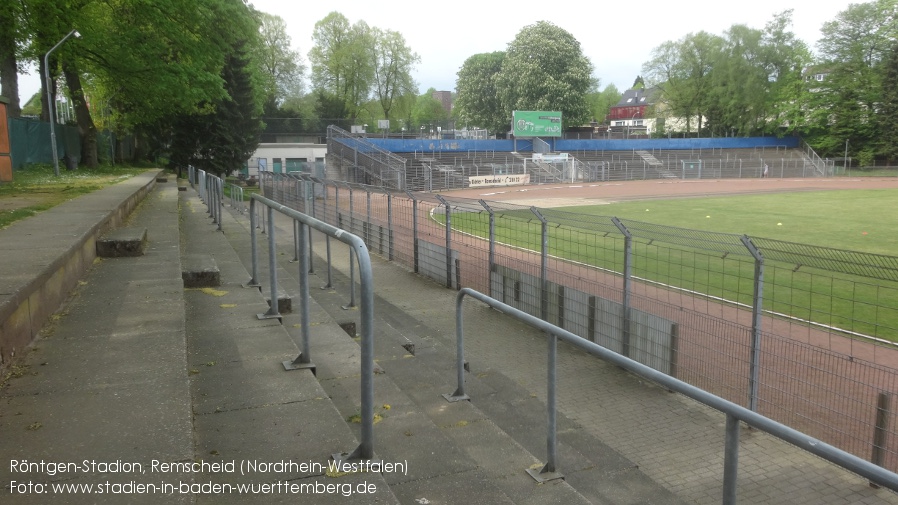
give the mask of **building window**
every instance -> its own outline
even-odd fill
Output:
[[[818,82],[822,82],[824,79],[824,74],[817,74],[816,73],[815,78]]]
[[[615,121],[614,127],[615,126],[624,126],[624,121]]]

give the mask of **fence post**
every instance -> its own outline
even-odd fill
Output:
[[[353,234],[354,230],[354,192],[352,186],[347,184],[347,186],[349,193],[349,224],[348,231]]]
[[[410,191],[406,191],[406,193],[412,201],[412,210],[413,232],[413,269],[414,273],[419,273],[419,257],[418,234],[418,225],[417,202],[414,196]]]
[[[325,235],[326,243],[326,251],[327,273],[327,281],[326,285],[321,287],[321,289],[327,289],[332,288],[332,269],[331,252],[330,235]],[[325,207],[325,219],[327,215],[327,197],[328,193],[326,181],[323,185],[324,200],[323,203]],[[335,205],[335,221],[339,211],[339,207]],[[335,195],[338,189],[335,184]]]
[[[878,394],[877,404],[871,461],[874,464],[884,467],[884,457],[887,452],[886,450],[890,412],[891,395],[885,391]]]
[[[452,288],[452,266],[451,243],[451,209],[449,204],[441,195],[435,195],[438,200],[443,204],[445,208],[446,228],[445,232],[446,276],[446,288]]]
[[[749,410],[757,413],[760,364],[760,355],[763,301],[763,284],[764,262],[760,250],[755,246],[747,235],[743,235],[740,239],[755,260],[754,285],[754,291],[752,309],[752,335],[750,365],[749,392]]]
[[[482,207],[489,213],[489,242],[488,265],[488,286],[489,288],[488,292],[491,297],[494,297],[493,293],[492,280],[491,276],[494,270],[495,260],[495,216],[493,211],[485,201],[481,199],[479,202]]]
[[[621,329],[622,341],[622,355],[629,357],[630,343],[630,322],[631,318],[630,309],[630,303],[632,278],[632,235],[625,225],[616,217],[612,217],[611,220],[624,236],[624,255],[623,278],[622,309],[622,325]]]
[[[387,200],[387,223],[388,245],[388,260],[393,261],[394,244],[393,241],[392,206],[392,193],[388,192],[386,193]]]
[[[530,210],[541,221],[541,259],[540,276],[541,280],[540,293],[540,318],[548,322],[548,286],[547,271],[548,243],[547,220],[543,217],[535,206],[531,206]]]
[[[370,251],[371,245],[371,191],[369,187],[365,187],[366,195],[366,218],[365,241],[366,245]]]

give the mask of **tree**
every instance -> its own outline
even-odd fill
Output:
[[[723,135],[730,133],[746,136],[757,133],[767,118],[767,95],[770,71],[765,62],[766,55],[762,45],[763,34],[761,30],[750,28],[744,25],[734,25],[722,37],[718,54],[713,57],[715,61],[710,77],[710,85],[707,91],[705,113],[708,123],[708,128],[712,135]]]
[[[220,176],[225,175],[240,168],[258,147],[261,124],[259,117],[260,109],[253,88],[253,78],[249,70],[249,61],[244,43],[238,42],[226,58],[221,75],[228,95],[211,105],[212,112],[205,114],[186,115],[179,118],[175,126],[172,147],[172,160],[179,166],[191,165]]]
[[[434,98],[433,94],[437,91],[433,88],[429,88],[424,94],[418,96],[412,112],[412,125],[423,126],[427,129],[431,126],[443,126],[449,118],[449,115],[443,107],[442,103]]]
[[[508,46],[496,84],[497,89],[506,117],[510,118],[513,110],[553,110],[562,112],[563,126],[583,124],[591,120],[587,94],[595,89],[596,81],[592,76],[593,66],[583,54],[580,44],[570,33],[548,22],[541,21],[522,29]]]
[[[711,72],[718,58],[723,42],[721,38],[702,31],[698,33],[691,33],[676,42],[669,41],[662,44],[653,50],[651,59],[643,65],[643,73],[650,86],[657,87],[661,93],[655,109],[667,117],[685,119],[687,133],[692,131],[691,126],[693,118],[697,121],[697,132],[701,134],[703,122],[709,111],[710,106],[709,93],[712,87]]]
[[[823,24],[821,40],[818,44],[820,60],[817,67],[826,70],[826,78],[816,86],[811,98],[810,142],[823,156],[842,155],[845,142],[849,140],[850,154],[872,161],[879,142],[881,116],[879,112],[882,105],[884,88],[882,67],[898,35],[898,0],[876,0],[865,4],[852,4],[837,15],[836,19]]]
[[[591,116],[595,121],[600,123],[604,121],[610,110],[620,99],[621,93],[613,83],[604,88],[601,92],[593,92],[588,95],[588,99],[590,107]]]
[[[812,63],[812,57],[807,45],[796,37],[789,28],[792,23],[792,10],[786,10],[776,15],[765,27],[763,42],[767,53],[767,62],[771,79],[768,95],[768,120],[765,133],[775,133],[794,132],[805,125],[807,111],[807,95],[804,83],[804,71]]]
[[[881,144],[880,153],[890,161],[898,160],[898,43],[894,43],[891,50],[883,64],[883,94],[880,125],[881,129],[879,137]]]
[[[492,132],[503,132],[508,131],[511,117],[506,111],[498,95],[497,81],[505,56],[505,52],[498,51],[491,53],[476,54],[466,59],[459,71],[456,83],[457,97],[454,103],[454,113],[463,124],[487,129]]]
[[[402,95],[415,92],[417,87],[411,75],[414,65],[420,62],[420,57],[407,46],[404,37],[396,31],[374,28],[372,32],[374,65],[374,95],[382,110],[384,119],[390,119],[392,111],[397,101]]]
[[[338,12],[332,12],[316,23],[313,33],[314,46],[309,53],[313,84],[316,89],[327,95],[343,101],[349,119],[355,121],[362,106],[367,100],[374,81],[374,60],[371,54],[373,43],[370,29],[364,21],[360,21],[350,26],[347,18]]]
[[[253,51],[253,60],[259,65],[261,77],[263,81],[261,92],[265,95],[264,105],[265,115],[271,115],[291,97],[302,97],[305,66],[300,53],[291,49],[291,39],[287,32],[286,24],[281,17],[262,12],[255,13],[260,23],[259,32],[259,43]]]
[[[0,9],[4,13],[0,18],[0,94],[10,99],[7,110],[9,117],[19,117],[21,112],[18,88],[18,56],[20,49],[19,41],[21,40],[20,27],[22,11],[20,2],[9,0],[2,0],[0,4]]]

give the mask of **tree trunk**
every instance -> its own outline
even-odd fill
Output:
[[[79,131],[82,141],[82,161],[88,168],[95,168],[99,165],[98,160],[98,145],[97,132],[84,96],[80,78],[76,64],[70,60],[64,60],[62,65],[67,87],[72,98]]]
[[[21,111],[18,84],[18,76],[15,35],[18,19],[9,5],[3,3],[4,14],[0,19],[0,83],[2,83],[0,94],[8,98],[7,113],[9,117],[20,117]]]

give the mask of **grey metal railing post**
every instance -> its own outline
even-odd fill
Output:
[[[722,501],[723,505],[736,505],[737,499],[736,495],[737,487],[739,447],[739,420],[731,414],[726,414],[726,421],[725,436],[724,459],[723,484]]]
[[[445,243],[446,265],[446,288],[452,288],[452,265],[451,242],[451,209],[449,204],[441,195],[435,195],[438,200],[444,205],[445,211]]]
[[[278,302],[276,263],[276,240],[274,220],[274,209],[269,206],[267,211],[268,217],[268,230],[269,254],[270,302],[269,310],[265,313],[256,314],[258,319],[263,319],[280,318]]]
[[[216,207],[217,215],[217,231],[222,231],[223,209],[223,203],[224,197],[223,193],[224,185],[224,178],[217,178],[216,188],[217,208]]]
[[[489,213],[489,241],[488,264],[488,277],[489,295],[493,297],[492,278],[492,274],[495,269],[495,215],[493,211],[485,201],[481,199],[479,202],[482,207]]]
[[[541,258],[540,269],[540,318],[548,322],[548,268],[547,264],[548,254],[548,229],[547,220],[541,214],[537,208],[532,206],[530,210],[541,221],[541,249],[540,254]]]
[[[293,225],[293,234],[294,254],[294,258],[288,261],[291,263],[298,262],[300,258],[300,241],[299,237],[300,231],[300,223],[294,220]]]
[[[303,180],[305,184],[311,184],[311,190],[304,193],[308,196],[309,203],[307,203],[307,208],[311,206],[311,217],[317,219],[315,211],[315,182],[312,180],[304,177]],[[308,228],[308,273],[314,273],[314,252],[313,245],[312,228]]]
[[[749,410],[756,412],[758,407],[758,398],[760,367],[762,322],[764,274],[764,262],[762,254],[746,234],[739,238],[755,260],[752,312],[752,332],[750,358],[749,397]]]
[[[465,295],[463,291],[459,291],[456,297],[456,365],[457,387],[456,391],[451,394],[443,394],[442,396],[451,403],[464,400],[471,400],[464,390],[464,374],[465,370],[464,357],[464,340],[463,321],[462,302]]]
[[[583,338],[573,333],[469,288],[461,288],[457,296],[457,312],[461,307],[460,298],[470,296],[501,312],[548,334],[552,334],[573,346],[642,377],[674,392],[682,394],[727,415],[727,431],[725,443],[729,449],[725,457],[725,472],[730,480],[725,493],[729,494],[735,487],[738,439],[738,421],[744,422],[750,426],[770,434],[807,452],[815,455],[868,479],[875,484],[898,492],[898,474],[867,461],[741,406],[647,366]],[[457,336],[463,338],[462,326],[457,325]],[[458,359],[457,368],[463,367],[463,361]],[[461,351],[457,356],[463,356]]]
[[[370,257],[363,241],[357,236],[306,215],[259,195],[251,195],[268,208],[273,222],[273,213],[275,209],[293,219],[298,219],[304,224],[335,238],[348,245],[354,258],[359,261],[360,280],[362,297],[360,322],[361,326],[361,389],[360,393],[361,441],[357,448],[351,453],[337,453],[331,455],[340,469],[344,461],[352,459],[369,460],[373,457],[374,447],[374,435],[373,431],[374,417],[374,384],[373,380],[374,370],[374,299],[373,276]],[[309,278],[303,275],[306,269],[300,266],[300,280]],[[308,299],[308,293],[305,289],[303,298]],[[306,349],[303,353],[308,356]]]
[[[418,235],[418,224],[417,201],[412,193],[406,190],[406,193],[412,201],[412,227],[413,235],[412,233],[413,241],[413,269],[414,273],[419,273],[419,258]]]
[[[612,222],[621,232],[624,236],[624,255],[623,278],[622,309],[621,334],[622,342],[622,354],[629,357],[630,351],[630,330],[631,312],[630,307],[631,303],[632,277],[632,235],[623,223],[616,217],[612,217]]]
[[[251,271],[251,279],[243,287],[254,287],[259,288],[260,284],[258,280],[258,251],[256,229],[256,205],[255,200],[250,200],[250,224],[251,246]]]
[[[347,310],[354,308],[356,306],[355,299],[355,264],[351,248],[350,251],[349,259],[350,277],[349,281],[350,297],[350,301],[348,305],[341,306],[342,309]]]
[[[299,223],[299,242],[300,258],[298,262],[299,280],[301,350],[299,355],[292,361],[284,361],[283,365],[286,370],[309,369],[315,374],[316,370],[315,365],[311,363],[310,352],[309,296],[309,270],[308,266],[309,260],[309,252],[305,243],[309,228],[306,224],[294,219],[294,223]]]

